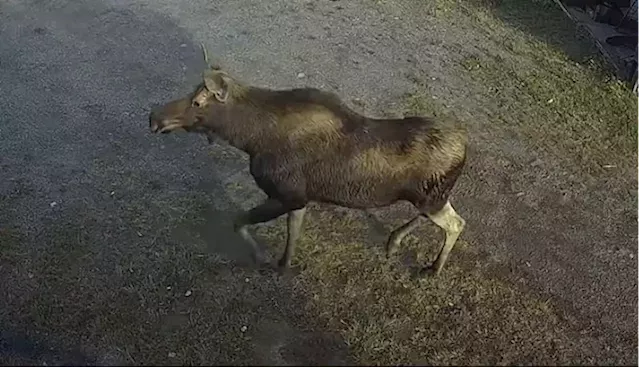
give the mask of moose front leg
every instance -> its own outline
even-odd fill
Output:
[[[265,202],[237,216],[234,222],[234,230],[246,241],[250,243],[253,249],[253,254],[254,260],[258,263],[263,263],[267,261],[263,251],[248,230],[249,225],[266,222],[275,219],[289,211],[280,201],[273,199],[267,199]]]
[[[290,211],[288,214],[287,227],[288,232],[286,245],[285,250],[281,258],[278,263],[279,267],[285,269],[289,268],[291,264],[291,259],[295,251],[295,245],[302,231],[302,226],[306,209],[304,206],[303,208]]]

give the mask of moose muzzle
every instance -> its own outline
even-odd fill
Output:
[[[159,113],[158,107],[154,107],[149,114],[149,126],[152,133],[155,133],[159,131],[162,127],[162,120]]]

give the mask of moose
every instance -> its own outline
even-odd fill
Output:
[[[425,270],[432,275],[439,274],[465,225],[465,220],[456,213],[449,200],[451,192],[465,165],[468,141],[467,131],[457,121],[415,116],[396,119],[377,119],[364,116],[351,109],[335,94],[314,88],[275,90],[247,85],[223,71],[219,65],[210,63],[206,48],[202,45],[206,67],[202,74],[202,79],[193,92],[184,97],[151,109],[149,120],[151,132],[165,134],[178,129],[206,135],[210,144],[215,135],[249,155],[250,174],[268,199],[234,218],[234,230],[253,247],[253,260],[260,263],[265,261],[264,252],[249,232],[248,226],[271,221],[287,213],[287,237],[285,250],[278,262],[279,269],[289,269],[297,240],[301,234],[306,208],[310,202],[325,203],[354,209],[381,208],[402,201],[410,202],[419,213],[406,223],[391,232],[386,245],[386,257],[390,257],[406,235],[416,228],[427,217],[444,231],[444,241],[436,260]]]

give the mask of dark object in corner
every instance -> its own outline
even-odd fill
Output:
[[[631,49],[636,49],[638,42],[638,35],[618,35],[616,36],[607,37],[606,42],[612,46],[627,47]]]

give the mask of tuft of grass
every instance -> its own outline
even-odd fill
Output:
[[[385,260],[381,250],[365,245],[365,241],[353,240],[357,233],[366,230],[365,224],[351,216],[334,217],[331,210],[315,210],[309,212],[294,261],[300,269],[296,281],[297,287],[308,294],[308,311],[322,315],[329,327],[341,333],[361,365],[432,364],[440,365],[491,364],[568,364],[588,360],[588,354],[580,355],[580,341],[572,338],[561,318],[546,300],[524,293],[510,285],[486,276],[469,267],[460,265],[465,246],[456,246],[443,274],[437,278],[414,278],[411,271],[395,262]],[[283,243],[285,236],[285,223],[281,218],[278,225],[260,227],[259,233],[272,243]],[[422,253],[429,246],[438,247],[441,237],[420,240],[411,234],[404,243],[404,251],[411,250]]]

